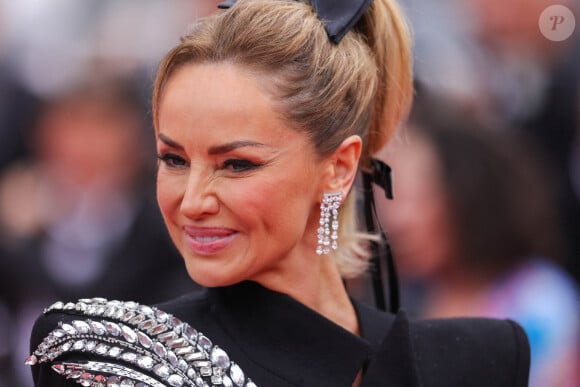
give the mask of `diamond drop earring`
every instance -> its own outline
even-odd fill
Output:
[[[338,216],[338,212],[342,199],[342,192],[338,192],[334,193],[324,193],[322,201],[320,205],[320,225],[318,229],[318,245],[316,251],[317,255],[327,255],[330,253],[330,249],[336,250],[338,247],[338,231],[339,225]]]

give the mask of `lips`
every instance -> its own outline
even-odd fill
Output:
[[[185,242],[195,255],[196,254],[206,256],[212,255],[217,253],[229,246],[235,239],[238,235],[237,231],[226,228],[204,228],[188,226],[184,227],[185,237]]]

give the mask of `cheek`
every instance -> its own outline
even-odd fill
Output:
[[[181,185],[178,179],[159,173],[157,177],[157,199],[160,210],[164,218],[169,225],[168,221],[175,213],[179,209],[180,199],[182,196],[182,192]]]
[[[292,236],[305,227],[298,219],[306,219],[310,209],[310,202],[304,198],[309,198],[310,193],[306,192],[302,186],[295,186],[294,180],[290,181],[270,177],[259,181],[233,184],[221,198],[230,210],[237,215],[238,219],[248,227],[260,227],[270,235],[282,232]]]

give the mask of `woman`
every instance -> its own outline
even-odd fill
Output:
[[[526,337],[513,322],[481,320],[409,323],[405,317],[376,311],[349,299],[341,278],[359,274],[366,268],[368,235],[357,233],[354,210],[355,192],[351,189],[360,165],[367,166],[371,155],[383,146],[407,110],[411,99],[410,43],[403,17],[393,1],[313,3],[273,0],[241,0],[226,11],[197,22],[181,43],[167,55],[160,68],[153,98],[153,112],[159,157],[158,201],[172,239],[184,258],[189,275],[208,290],[153,307],[92,298],[50,307],[37,323],[32,335],[33,354],[29,359],[37,386],[74,385],[74,381],[88,386],[145,385],[305,386],[452,385],[482,382],[486,385],[526,385],[529,358]]]

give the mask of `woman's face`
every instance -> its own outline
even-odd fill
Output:
[[[306,135],[293,129],[272,109],[272,98],[265,90],[264,80],[235,64],[188,64],[177,70],[168,80],[160,100],[156,132],[159,161],[157,184],[158,203],[173,241],[184,258],[189,275],[198,283],[207,286],[224,286],[244,280],[253,280],[263,284],[278,280],[293,270],[309,270],[303,264],[306,258],[312,258],[316,248],[316,229],[318,225],[318,205],[321,196],[320,171],[322,163],[317,157]]]

